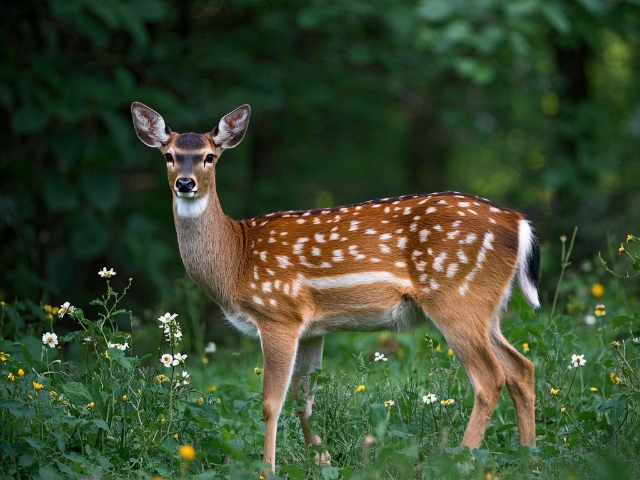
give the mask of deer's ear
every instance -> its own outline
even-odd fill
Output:
[[[172,132],[166,125],[161,115],[156,112],[152,109],[143,104],[135,101],[131,106],[132,115],[134,128],[138,137],[142,142],[151,147],[161,147],[165,146],[170,138]]]
[[[217,126],[212,132],[212,137],[215,144],[221,146],[222,150],[236,147],[243,139],[248,127],[251,110],[250,106],[245,104],[229,113],[222,118]]]

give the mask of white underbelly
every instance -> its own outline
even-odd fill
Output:
[[[386,330],[399,332],[413,328],[426,322],[426,315],[411,301],[403,301],[390,309],[374,311],[360,311],[353,309],[347,314],[343,315],[319,317],[308,321],[305,336],[316,336],[331,332],[362,331],[375,331]]]
[[[245,335],[257,338],[259,335],[257,327],[255,323],[247,316],[241,313],[230,314],[224,311],[225,317],[229,323],[239,331]]]

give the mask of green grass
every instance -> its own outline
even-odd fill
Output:
[[[519,447],[514,408],[505,388],[479,451],[458,447],[474,400],[469,381],[437,331],[430,326],[400,334],[339,334],[326,337],[324,369],[313,376],[317,386],[312,425],[332,457],[332,467],[316,468],[305,449],[294,403],[289,395],[280,420],[277,455],[278,475],[292,479],[527,478],[640,478],[640,334],[640,313],[636,299],[628,295],[635,285],[608,275],[587,262],[576,269],[563,257],[566,273],[558,292],[557,314],[549,308],[534,314],[517,292],[502,323],[506,337],[536,365],[536,418],[538,447]],[[52,311],[28,301],[2,305],[0,328],[11,335],[0,339],[0,478],[153,478],[256,478],[260,469],[264,427],[261,409],[261,377],[253,369],[263,366],[258,342],[245,338],[235,347],[222,347],[205,358],[191,352],[185,365],[167,368],[157,361],[159,354],[179,352],[185,343],[164,341],[158,323],[132,328],[137,323],[133,313],[119,308],[122,298],[110,286],[124,286],[114,278],[109,281],[107,294],[83,310],[76,308],[72,315],[78,329],[60,338],[60,350],[42,345],[41,333],[57,329]],[[147,346],[151,353],[141,358],[115,348],[106,348],[108,342]],[[192,445],[197,455],[193,461],[182,459],[177,451],[181,445]],[[587,365],[569,369],[572,354],[584,354]],[[590,318],[598,304],[605,304],[606,315]],[[184,368],[189,371],[191,382],[176,384]],[[421,397],[434,392],[439,401],[425,405]],[[374,352],[383,352],[389,361],[374,361]],[[604,283],[603,294],[594,288],[596,281]],[[449,405],[439,403],[447,398],[455,401]]]

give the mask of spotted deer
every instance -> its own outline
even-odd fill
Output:
[[[246,104],[225,115],[209,134],[172,132],[157,112],[138,102],[131,105],[135,131],[142,142],[161,151],[165,156],[179,250],[184,266],[195,283],[219,304],[229,322],[243,333],[259,337],[264,358],[262,406],[265,424],[264,462],[274,471],[277,422],[290,381],[296,400],[300,380],[304,394],[298,414],[307,446],[323,442],[310,428],[308,419],[313,406],[313,389],[308,376],[321,365],[324,334],[345,331],[404,330],[424,323],[427,318],[441,331],[471,380],[475,401],[461,445],[478,449],[502,389],[506,384],[516,409],[520,443],[535,446],[534,401],[534,365],[507,342],[500,329],[500,314],[509,300],[515,277],[528,304],[538,309],[539,244],[529,224],[519,212],[501,207],[485,199],[455,192],[402,196],[344,206],[300,211],[282,211],[236,222],[224,213],[216,191],[215,166],[223,152],[240,144],[248,126],[251,109]],[[318,464],[328,464],[331,456],[326,452],[314,458]]]

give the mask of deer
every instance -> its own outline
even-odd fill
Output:
[[[241,333],[259,338],[264,364],[262,407],[265,429],[263,461],[275,474],[277,423],[290,383],[307,448],[323,441],[308,425],[314,401],[314,387],[308,378],[322,363],[324,336],[329,333],[351,331],[407,330],[430,321],[441,332],[471,381],[474,403],[461,444],[472,449],[479,448],[502,389],[506,386],[515,406],[520,444],[535,447],[534,365],[508,342],[500,330],[500,317],[510,298],[516,279],[525,300],[535,309],[540,307],[537,289],[540,264],[540,245],[529,222],[522,214],[480,197],[454,192],[408,195],[337,207],[281,211],[238,221],[224,214],[216,189],[216,165],[223,152],[239,145],[248,129],[251,108],[245,104],[223,116],[213,130],[205,134],[172,132],[158,112],[136,101],[131,106],[134,129],[142,143],[158,149],[165,157],[179,251],[184,267],[194,283],[219,305],[226,319]],[[326,450],[313,456],[318,465],[330,465],[331,455]]]

